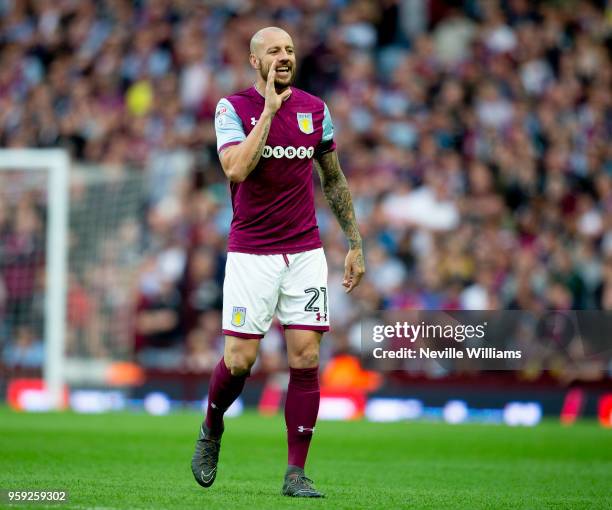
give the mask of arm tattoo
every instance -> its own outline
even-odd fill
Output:
[[[322,189],[329,205],[347,238],[351,249],[357,248],[361,248],[361,239],[352,202],[351,194],[345,177],[340,167],[336,151],[332,151],[324,154],[315,160],[317,164],[316,166],[321,180]]]
[[[271,125],[272,118],[270,117],[265,120],[263,127],[263,132],[257,146],[257,149],[247,167],[249,171],[253,170],[253,169],[257,164],[260,158],[268,136]]]

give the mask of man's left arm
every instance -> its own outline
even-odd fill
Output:
[[[352,291],[359,283],[365,272],[365,265],[364,261],[361,236],[358,227],[350,191],[345,177],[341,169],[336,151],[333,150],[317,155],[315,160],[320,179],[323,192],[330,207],[348,240],[349,250],[345,260],[345,268],[343,282],[347,293]]]

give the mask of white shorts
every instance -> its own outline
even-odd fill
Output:
[[[329,330],[329,312],[327,288],[327,265],[323,249],[319,248],[295,254],[261,255],[229,252],[227,258],[223,294],[223,334],[244,338],[262,338],[269,329],[275,314],[283,327],[287,329],[304,329],[324,332]]]

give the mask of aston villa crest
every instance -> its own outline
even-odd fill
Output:
[[[234,326],[239,327],[243,326],[245,324],[246,314],[246,307],[240,307],[234,306],[233,308],[231,324]]]
[[[314,130],[312,117],[312,113],[297,113],[297,120],[300,131],[306,134],[311,134]]]

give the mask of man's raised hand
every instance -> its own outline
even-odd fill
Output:
[[[291,95],[292,91],[289,87],[280,94],[277,93],[275,86],[276,69],[278,65],[278,60],[275,60],[270,67],[265,90],[265,108],[272,114],[276,113],[286,99]]]

